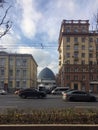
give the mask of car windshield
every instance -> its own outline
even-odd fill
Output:
[[[76,92],[75,90],[71,90],[73,91],[68,91],[67,94],[70,94]]]
[[[67,93],[73,91],[75,89],[69,89],[64,92]]]

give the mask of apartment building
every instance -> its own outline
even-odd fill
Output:
[[[20,54],[14,53],[16,54],[10,53],[9,53],[1,51],[0,54],[0,89],[4,89],[10,91],[15,90],[13,89],[17,89],[29,87],[36,87],[37,85],[37,64],[36,62],[31,54]]]
[[[85,90],[87,91],[91,90],[94,92],[98,92],[98,31],[91,30],[90,32],[89,28],[90,24],[89,25],[89,20],[63,20],[61,26],[59,37],[59,45],[58,49],[59,53],[59,85],[77,89],[81,90]]]

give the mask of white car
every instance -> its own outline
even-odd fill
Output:
[[[68,87],[59,87],[55,88],[54,90],[52,90],[51,94],[56,95],[61,95],[63,91],[64,93],[66,91],[70,88]]]
[[[1,89],[0,92],[1,95],[6,95],[7,93],[5,90]]]

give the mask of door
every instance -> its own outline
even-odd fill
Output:
[[[74,89],[77,90],[78,90],[78,84],[74,84]]]

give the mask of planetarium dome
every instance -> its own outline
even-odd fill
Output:
[[[45,68],[39,73],[38,78],[38,79],[43,80],[55,80],[55,76],[53,72],[52,73],[52,69],[51,71],[50,69],[46,67],[47,68]]]

